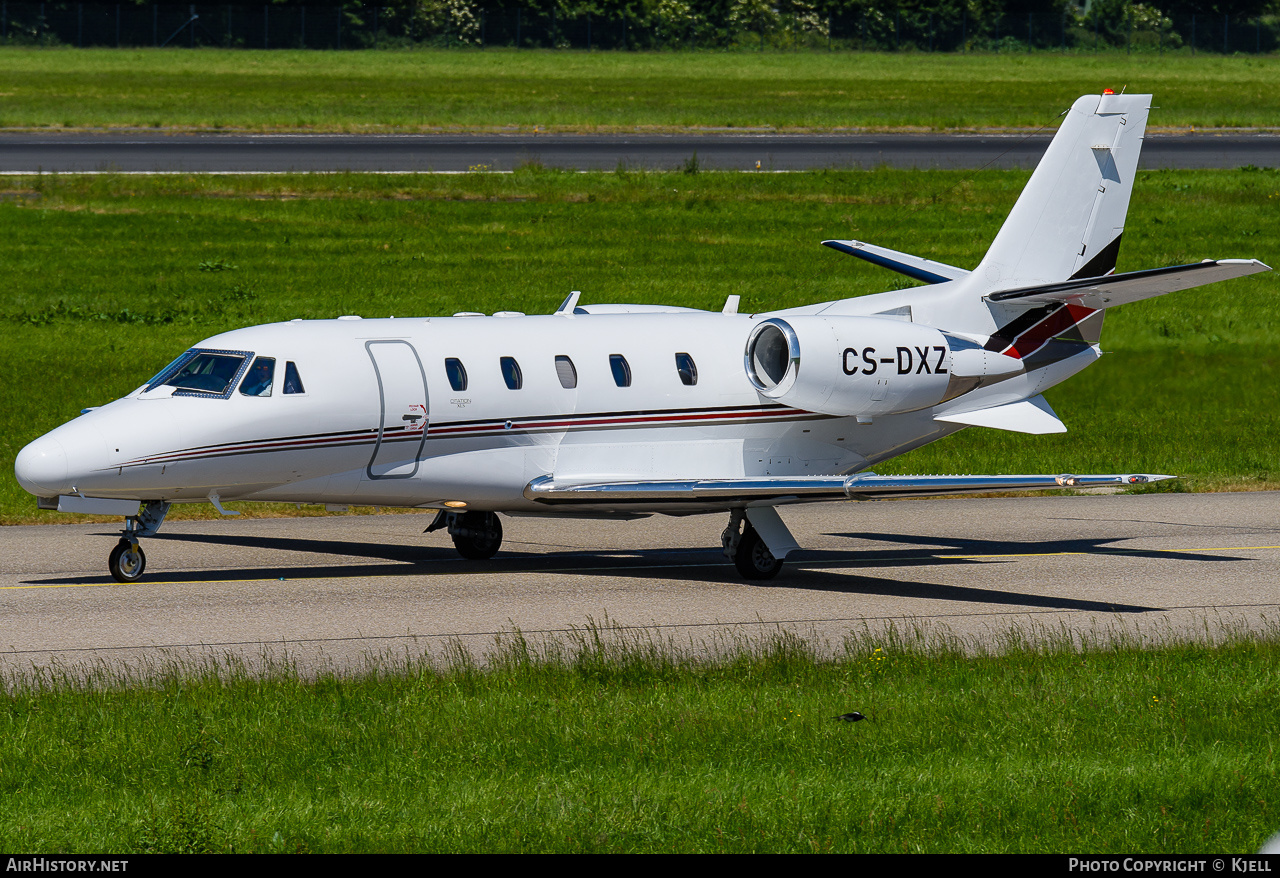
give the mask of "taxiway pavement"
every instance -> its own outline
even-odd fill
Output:
[[[577,170],[653,169],[664,170],[687,168],[694,161],[700,169],[782,171],[821,169],[925,168],[1033,168],[1053,136],[1050,132],[1031,134],[968,134],[946,135],[878,134],[790,135],[716,133],[656,135],[288,135],[99,133],[0,133],[0,173],[152,173],[427,172],[508,171],[530,164]],[[1184,134],[1147,134],[1139,166],[1146,169],[1280,167],[1280,135],[1231,132]]]
[[[504,550],[490,562],[461,561],[443,532],[422,535],[430,515],[378,515],[167,523],[160,535],[144,541],[149,569],[139,583],[119,586],[106,572],[106,557],[119,533],[114,523],[0,528],[0,670],[30,672],[32,668],[156,668],[172,661],[294,661],[303,671],[360,669],[370,657],[415,658],[460,644],[481,658],[503,632],[564,641],[576,627],[616,624],[626,636],[653,637],[692,649],[714,649],[736,638],[760,639],[788,629],[835,650],[849,633],[924,630],[995,646],[1014,629],[1025,635],[1106,638],[1118,632],[1153,643],[1172,636],[1222,636],[1233,630],[1275,630],[1280,611],[1280,492],[953,499],[808,505],[781,510],[804,549],[792,555],[777,580],[744,582],[718,550],[724,515],[618,522],[506,517]]]

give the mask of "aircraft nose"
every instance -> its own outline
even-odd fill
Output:
[[[67,484],[69,472],[68,456],[64,447],[58,440],[45,435],[29,444],[19,452],[15,461],[15,475],[22,488],[33,495],[48,497],[68,492],[71,487]]]

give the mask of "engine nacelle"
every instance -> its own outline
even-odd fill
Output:
[[[906,412],[926,408],[958,395],[952,382],[952,349],[948,336],[935,329],[904,321],[875,317],[836,317],[802,316],[766,319],[753,328],[745,348],[745,368],[750,381],[764,396],[797,409],[842,416],[870,416]]]

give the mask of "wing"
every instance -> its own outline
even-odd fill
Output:
[[[702,506],[713,510],[748,505],[772,505],[815,501],[885,499],[972,493],[1136,485],[1175,478],[1167,475],[1145,474],[1075,475],[943,475],[881,476],[870,472],[847,476],[813,476],[661,481],[561,481],[550,475],[531,480],[523,492],[527,499],[549,505],[597,505],[607,507],[643,507]]]

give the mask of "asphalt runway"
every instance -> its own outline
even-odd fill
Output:
[[[699,169],[783,171],[819,169],[923,168],[1031,168],[1038,162],[1053,134],[914,135],[906,134],[849,135],[685,134],[663,135],[352,135],[111,134],[0,134],[0,173],[140,173],[427,172],[508,171],[533,163],[556,168],[587,170],[644,169],[667,170],[687,167],[695,156]],[[1280,167],[1280,136],[1269,134],[1147,134],[1140,165],[1145,169]]]
[[[1173,636],[1219,636],[1242,630],[1276,631],[1280,599],[1280,492],[956,499],[807,505],[781,511],[802,545],[775,581],[744,582],[719,551],[722,515],[615,522],[506,518],[504,551],[487,563],[460,560],[443,532],[423,536],[429,514],[174,522],[144,544],[149,564],[144,580],[126,587],[106,573],[106,556],[118,537],[115,524],[0,528],[0,669],[10,673],[42,668],[155,668],[170,663],[234,659],[250,664],[287,659],[304,671],[360,669],[370,657],[436,657],[459,644],[481,659],[500,635],[518,629],[533,641],[568,638],[589,624],[620,626],[618,636],[650,638],[700,652],[793,631],[825,649],[837,649],[848,633],[922,630],[996,648],[1014,629],[1027,637],[1073,635],[1099,639],[1121,634],[1155,643]]]

